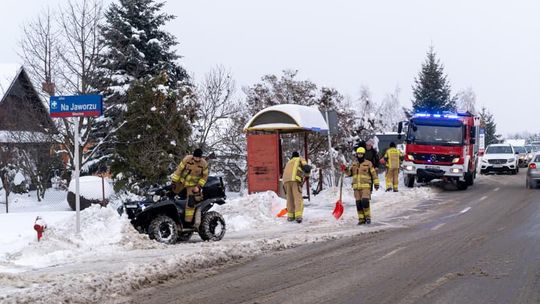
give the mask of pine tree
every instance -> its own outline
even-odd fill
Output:
[[[150,110],[145,95],[140,93],[141,85],[147,90],[161,91],[168,98],[176,98],[176,107],[173,112],[153,112],[166,122],[171,117],[184,116],[181,120],[184,124],[179,130],[170,130],[175,133],[174,139],[163,139],[167,144],[172,140],[176,140],[180,147],[186,148],[180,144],[190,133],[189,125],[185,124],[186,120],[192,121],[195,115],[193,101],[190,97],[191,88],[186,71],[175,62],[179,57],[173,48],[177,43],[176,38],[161,28],[175,16],[160,12],[164,4],[151,0],[119,0],[118,3],[112,3],[105,14],[106,22],[102,29],[102,42],[105,51],[101,54],[96,85],[104,96],[105,116],[94,126],[95,142],[99,147],[98,152],[100,160],[110,165],[115,159],[114,170],[117,174],[131,175],[138,179],[142,175],[130,171],[137,156],[126,152],[125,142],[130,142],[128,138],[121,138],[132,134],[145,134],[146,124],[132,124],[127,118],[136,119],[133,115],[142,109]],[[124,131],[127,125],[134,130]],[[144,174],[147,179],[155,174]],[[126,167],[121,169],[120,165],[125,163]],[[138,87],[133,87],[136,82]],[[128,98],[131,93],[132,99]]]
[[[184,113],[177,106],[178,97],[174,91],[162,90],[155,88],[163,88],[167,80],[165,72],[161,75],[156,77],[149,77],[145,80],[136,82],[127,93],[128,109],[124,116],[125,125],[118,130],[116,149],[118,156],[112,164],[111,171],[116,176],[120,186],[139,186],[143,188],[154,183],[163,183],[174,168],[176,162],[185,152],[187,148],[186,134],[189,132]]]
[[[416,111],[433,111],[437,112],[448,111],[456,111],[456,99],[451,97],[451,92],[447,77],[444,73],[444,68],[439,59],[436,58],[436,54],[432,46],[427,54],[426,61],[422,64],[422,68],[417,78],[415,78],[415,84],[413,87],[413,109]]]
[[[499,142],[498,137],[499,137],[496,133],[496,124],[494,121],[493,115],[484,107],[482,107],[480,114],[480,119],[481,127],[484,128],[485,136],[485,144],[486,146],[490,144],[498,143]]]

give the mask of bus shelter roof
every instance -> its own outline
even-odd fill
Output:
[[[269,107],[262,110],[253,116],[244,127],[244,131],[278,131],[281,133],[290,133],[303,131],[316,132],[328,132],[328,126],[320,111],[315,107],[292,104],[283,104]]]

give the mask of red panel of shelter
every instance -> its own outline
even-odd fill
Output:
[[[249,193],[259,192],[271,190],[279,194],[279,134],[267,134],[261,135],[247,134],[247,147],[248,153],[247,157],[248,163],[248,189]]]

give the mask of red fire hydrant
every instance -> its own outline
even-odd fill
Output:
[[[40,216],[37,216],[36,221],[35,219],[34,229],[35,229],[37,233],[37,238],[39,242],[43,235],[43,233],[47,227],[46,223],[44,222]]]

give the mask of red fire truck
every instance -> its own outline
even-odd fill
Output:
[[[398,127],[399,135],[406,127],[405,148],[403,166],[404,182],[407,187],[413,187],[415,181],[422,183],[437,179],[455,183],[458,189],[463,190],[472,185],[476,176],[476,169],[478,157],[478,136],[480,119],[469,113],[416,113],[409,121],[400,123]]]

